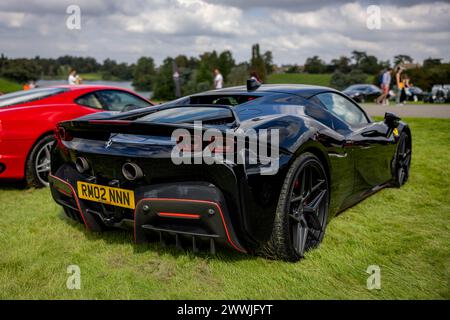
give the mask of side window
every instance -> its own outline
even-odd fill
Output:
[[[127,92],[116,90],[103,90],[96,93],[99,97],[107,109],[113,111],[125,111],[134,109],[139,108],[147,107],[151,105],[150,103],[142,99]]]
[[[103,109],[103,107],[101,103],[98,99],[94,92],[90,93],[89,93],[80,97],[75,100],[76,103],[82,105],[97,109]]]
[[[321,102],[328,110],[339,118],[347,123],[352,126],[357,126],[362,124],[366,124],[369,122],[363,111],[359,108],[353,103],[339,94],[326,92],[328,93],[317,94],[317,97]]]

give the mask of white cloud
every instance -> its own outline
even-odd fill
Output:
[[[25,14],[23,13],[0,12],[0,25],[1,25],[12,28],[19,28],[23,25],[25,17]]]
[[[238,61],[249,60],[251,44],[259,42],[263,50],[272,50],[276,63],[303,63],[308,56],[319,55],[327,61],[341,55],[349,55],[352,50],[364,50],[385,60],[399,53],[409,54],[419,60],[432,56],[450,59],[450,44],[448,40],[450,31],[450,4],[446,2],[431,2],[416,0],[404,0],[394,4],[381,0],[382,30],[367,30],[366,25],[366,10],[368,2],[342,0],[330,2],[319,0],[144,0],[115,1],[101,0],[45,0],[24,2],[11,0],[1,0],[0,6],[0,50],[8,56],[31,56],[38,55],[55,57],[66,54],[91,55],[101,60],[108,57],[122,61],[134,62],[141,55],[153,56],[159,64],[165,57],[179,54],[196,55],[208,50],[231,50]],[[66,9],[69,4],[80,4],[82,15],[82,30],[69,30],[65,27]]]

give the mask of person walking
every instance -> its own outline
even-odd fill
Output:
[[[401,97],[404,87],[403,81],[402,80],[402,76],[403,68],[400,66],[399,65],[396,69],[396,73],[395,74],[397,91],[396,94],[396,104],[399,105],[401,104]]]
[[[223,77],[222,75],[218,69],[215,69],[214,72],[215,75],[214,80],[214,88],[217,89],[222,89],[223,87]]]
[[[391,78],[391,74],[393,70],[390,66],[383,74],[381,84],[382,94],[376,99],[376,103],[380,104],[388,104],[388,97],[390,88]]]

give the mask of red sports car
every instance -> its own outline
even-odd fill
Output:
[[[92,113],[104,111],[120,112],[154,105],[150,101],[129,90],[114,87],[94,85],[82,85],[78,86],[63,86],[40,88],[7,94],[0,96],[0,180],[25,180],[29,186],[40,187],[48,185],[48,175],[50,168],[50,148],[54,140],[53,132],[55,125],[59,122],[76,118]]]

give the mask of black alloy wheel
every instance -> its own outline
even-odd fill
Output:
[[[395,177],[395,183],[397,187],[400,187],[408,181],[411,162],[411,143],[409,137],[406,133],[402,133],[399,140],[397,148],[396,160]]]
[[[306,251],[319,245],[323,238],[327,222],[329,197],[329,185],[327,175],[324,167],[318,158],[314,155],[310,153],[304,153],[298,157],[291,166],[287,174],[280,196],[272,233],[271,238],[262,250],[263,254],[267,257],[277,259],[282,259],[290,261],[297,261],[303,257]]]

